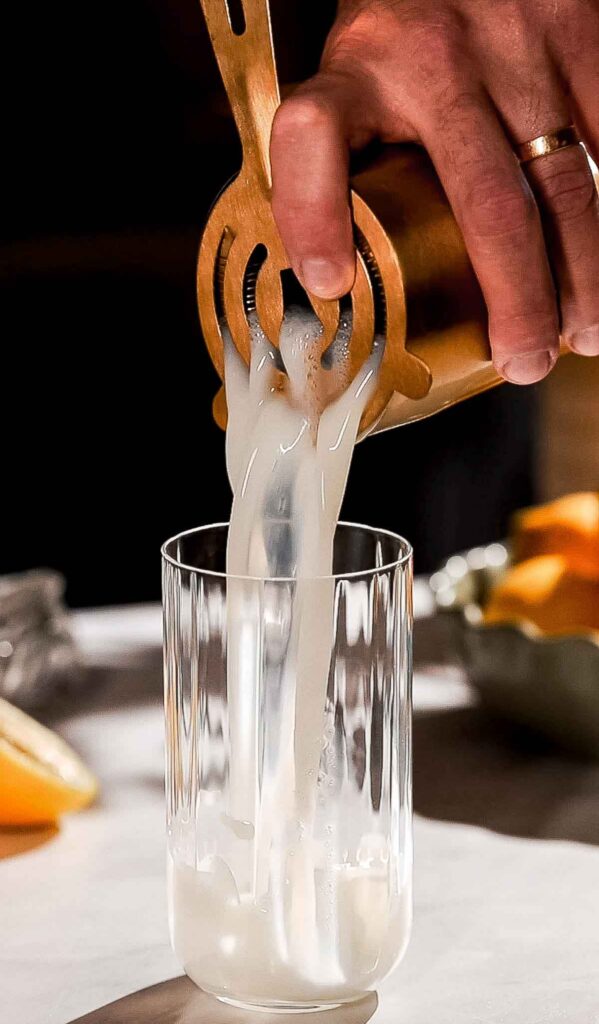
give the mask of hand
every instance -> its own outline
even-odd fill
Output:
[[[459,223],[488,307],[490,338],[495,366],[506,379],[523,384],[542,379],[557,360],[560,329],[569,347],[583,355],[599,355],[599,202],[583,147],[573,146],[521,166],[513,153],[517,145],[574,122],[592,155],[599,154],[599,0],[341,0],[338,18],[328,38],[318,74],[298,88],[277,112],[272,137],[273,209],[292,267],[307,289],[324,298],[339,297],[351,288],[355,267],[348,189],[349,152],[376,138],[389,142],[416,141],[427,147]]]

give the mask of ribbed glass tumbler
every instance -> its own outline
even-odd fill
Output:
[[[362,998],[392,970],[406,950],[411,920],[411,704],[412,584],[411,547],[392,533],[344,523],[336,531],[333,576],[303,580],[234,577],[226,574],[226,523],[186,532],[168,541],[163,548],[167,824],[170,922],[173,946],[187,974],[203,989],[235,1005],[283,1011],[319,1009]]]

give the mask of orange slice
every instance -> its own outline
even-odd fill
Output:
[[[553,634],[576,633],[599,630],[599,580],[586,579],[570,571],[566,559],[559,555],[543,555],[513,566],[493,589],[484,612],[484,620],[489,623],[529,621],[544,633]]]
[[[513,546],[515,561],[522,561],[539,555],[552,554],[563,555],[572,570],[591,579],[599,579],[599,492],[583,492],[567,495],[550,503],[521,511],[513,519]]]
[[[57,735],[5,700],[0,699],[0,825],[29,825],[53,822],[63,813],[80,809],[92,801],[98,790],[97,780],[70,747]]]

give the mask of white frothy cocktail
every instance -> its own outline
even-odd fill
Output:
[[[228,541],[226,607],[228,782],[225,806],[200,793],[195,843],[171,841],[169,851],[171,915],[174,946],[189,976],[204,988],[228,1000],[266,1007],[317,1007],[358,999],[394,966],[407,945],[411,914],[409,871],[399,871],[389,830],[394,820],[393,750],[387,756],[389,813],[364,807],[372,797],[362,786],[350,786],[335,800],[340,755],[335,710],[327,699],[339,598],[332,573],[334,537],[361,415],[374,387],[381,352],[378,347],[338,399],[328,402],[326,376],[314,354],[319,326],[303,313],[287,314],[280,339],[280,354],[288,380],[285,389],[278,389],[279,357],[256,326],[249,372],[231,343],[226,346],[227,434],[227,465],[234,497]],[[334,374],[345,374],[343,330],[338,338]],[[355,700],[355,736],[364,731],[364,701]],[[265,746],[261,725],[265,715],[277,722]],[[351,677],[344,682],[348,693],[347,730],[352,724]],[[265,684],[264,648],[277,663],[268,667],[270,685]],[[196,841],[202,829],[211,842]]]

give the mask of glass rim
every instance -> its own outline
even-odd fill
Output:
[[[413,552],[412,546],[404,537],[390,530],[347,521],[339,520],[338,526],[354,528],[369,533],[388,537],[398,542],[401,552],[400,556],[380,566],[375,566],[369,569],[329,574],[322,576],[310,576],[300,578],[309,582],[325,581],[354,580],[361,577],[366,578],[388,571],[405,567],[411,563]],[[267,577],[229,573],[187,565],[172,556],[167,550],[168,546],[193,534],[198,534],[211,530],[229,528],[230,522],[222,521],[196,527],[183,531],[168,538],[162,545],[160,550],[163,560],[178,569],[219,579],[228,579],[249,582],[272,583],[298,583],[298,577],[275,576]]]

